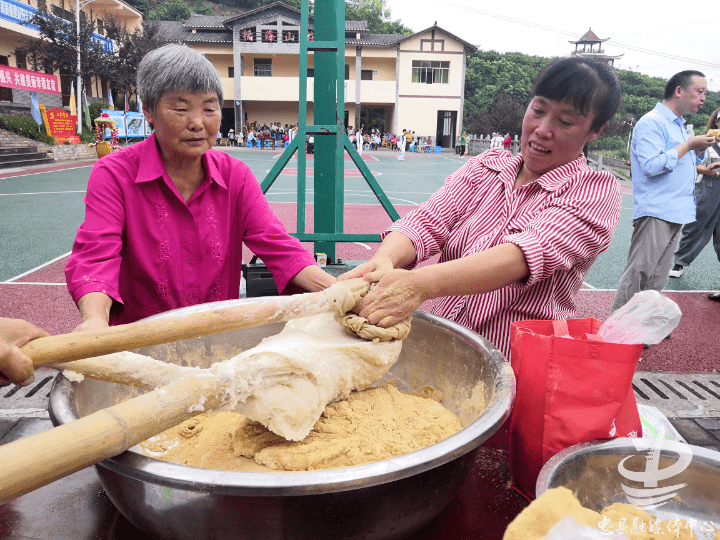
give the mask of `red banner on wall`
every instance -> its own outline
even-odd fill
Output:
[[[57,76],[4,65],[0,65],[0,86],[5,87],[46,93],[59,94],[59,88]]]

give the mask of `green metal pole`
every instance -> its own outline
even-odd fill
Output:
[[[315,4],[315,40],[322,42],[333,42],[335,50],[314,50],[314,125],[338,125],[337,104],[344,101],[337,92],[337,67],[340,62],[344,69],[344,0],[318,0]],[[314,232],[319,233],[335,233],[342,232],[342,221],[337,221],[338,211],[342,215],[344,200],[344,163],[335,157],[342,156],[337,129],[325,134],[315,135],[314,180]],[[314,245],[315,252],[327,253],[329,263],[336,261],[335,242],[317,241]],[[342,22],[342,32],[338,31]]]

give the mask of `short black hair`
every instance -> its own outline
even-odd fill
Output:
[[[614,70],[606,63],[578,56],[573,56],[555,60],[543,68],[535,79],[532,95],[560,102],[567,102],[571,104],[586,117],[592,109],[596,114],[591,125],[591,130],[597,132],[601,127],[612,119],[617,111],[622,97],[620,80]]]
[[[683,88],[683,90],[687,90],[692,81],[692,76],[705,77],[704,73],[694,70],[685,70],[673,75],[666,84],[664,92],[664,99],[670,99],[674,94],[677,87]]]

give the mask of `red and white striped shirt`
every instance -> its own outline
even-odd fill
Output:
[[[514,183],[523,163],[522,156],[514,156],[502,149],[494,149],[468,161],[463,167],[447,179],[444,186],[417,209],[393,224],[384,234],[394,230],[408,236],[415,246],[418,262],[441,253],[440,263],[468,256],[505,243],[515,244],[523,251],[530,273],[527,279],[488,293],[465,296],[442,297],[429,301],[428,311],[459,323],[486,338],[509,359],[510,322],[539,319],[558,320],[573,318],[576,306],[574,299],[589,269],[599,254],[608,248],[619,218],[621,203],[620,187],[611,173],[594,171],[588,167],[584,156],[547,173],[535,181],[514,190]]]

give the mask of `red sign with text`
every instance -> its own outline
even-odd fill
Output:
[[[75,136],[77,125],[77,115],[71,115],[63,109],[57,108],[46,110],[46,115],[48,123],[47,127],[50,135],[57,138],[66,138]]]
[[[4,65],[0,65],[0,86],[44,93],[59,94],[59,88],[57,76],[52,75],[9,66]]]

